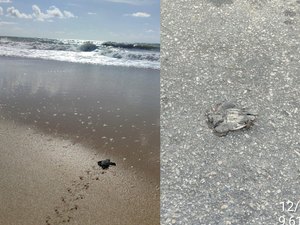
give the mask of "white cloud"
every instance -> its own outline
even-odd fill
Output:
[[[75,15],[69,11],[64,10],[63,12],[58,8],[54,6],[51,6],[47,11],[46,9],[47,13],[46,15],[50,17],[48,18],[52,18],[54,17],[63,19],[64,18],[75,18]]]
[[[9,7],[8,9],[7,7],[7,11],[8,15],[13,17],[25,19],[31,19],[32,17],[32,15],[28,14],[22,13],[17,9],[13,7]]]
[[[38,6],[36,5],[32,5],[33,15],[36,19],[40,21],[45,21],[43,20],[48,19],[51,17],[47,14],[43,13],[42,12]]]
[[[145,31],[148,33],[153,33],[155,31],[151,29],[150,29]]]
[[[88,12],[88,15],[96,15],[96,13],[92,12]]]
[[[68,11],[64,10],[64,12],[63,10],[65,18],[74,18],[75,17],[74,14]]]
[[[8,15],[13,17],[20,18],[31,19],[35,19],[39,21],[43,21],[52,22],[54,21],[50,18],[58,18],[62,19],[67,18],[73,18],[75,17],[74,14],[69,11],[64,10],[63,12],[58,8],[54,6],[49,7],[49,9],[44,12],[36,5],[32,5],[32,9],[33,13],[32,14],[28,14],[22,13],[17,9],[13,8],[15,7],[10,7],[7,9]]]
[[[3,15],[3,9],[4,8],[0,7],[0,16]]]
[[[0,0],[0,3],[11,3],[11,0]]]
[[[142,17],[146,18],[152,16],[150,14],[143,12],[135,12],[137,13],[127,14],[124,15],[128,16],[137,17]]]
[[[55,6],[51,6],[47,11],[47,14],[51,16],[52,17],[64,18],[64,14],[56,7]]]

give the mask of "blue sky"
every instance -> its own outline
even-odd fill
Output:
[[[44,37],[49,38],[57,38],[95,40],[126,42],[144,42],[159,43],[160,31],[160,0],[62,0],[51,0],[47,1],[41,0],[0,0],[0,36]]]

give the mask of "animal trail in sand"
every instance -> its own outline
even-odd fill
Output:
[[[86,197],[87,191],[91,185],[92,181],[100,181],[99,174],[106,174],[105,170],[100,172],[94,165],[91,169],[86,170],[84,175],[79,176],[78,179],[72,181],[71,185],[67,189],[65,194],[60,197],[60,204],[54,208],[54,213],[50,216],[49,214],[46,218],[46,225],[56,225],[63,224],[71,222],[76,212],[76,211],[80,209],[80,201]]]

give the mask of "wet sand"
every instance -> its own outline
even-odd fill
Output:
[[[78,64],[41,60],[0,57],[0,137],[1,143],[0,152],[0,174],[4,179],[0,186],[0,224],[59,224],[63,223],[76,224],[159,224],[159,71],[139,69]],[[104,158],[110,158],[118,164],[104,172],[97,165],[97,161]]]

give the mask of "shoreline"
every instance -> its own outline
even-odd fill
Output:
[[[159,68],[138,67],[133,66],[119,65],[110,65],[93,63],[83,62],[77,62],[67,61],[55,59],[47,59],[35,57],[14,56],[12,56],[0,55],[0,59],[3,58],[9,59],[11,60],[15,59],[19,60],[17,59],[23,60],[21,59],[28,60],[47,61],[51,62],[76,64],[85,65],[97,66],[105,68],[111,68],[120,69],[118,68],[137,70],[151,70],[155,71],[160,72],[161,69]]]
[[[120,65],[106,65],[89,63],[77,62],[65,61],[61,60],[47,59],[31,57],[14,56],[10,56],[0,55],[0,59],[2,58],[6,59],[5,58],[12,60],[17,59],[23,60],[21,59],[28,60],[47,61],[52,62],[76,64],[85,65],[89,65],[103,67],[110,67],[118,69],[119,68],[129,69],[138,70],[147,70],[160,71],[160,67],[159,69],[155,68],[147,68],[130,66]]]

